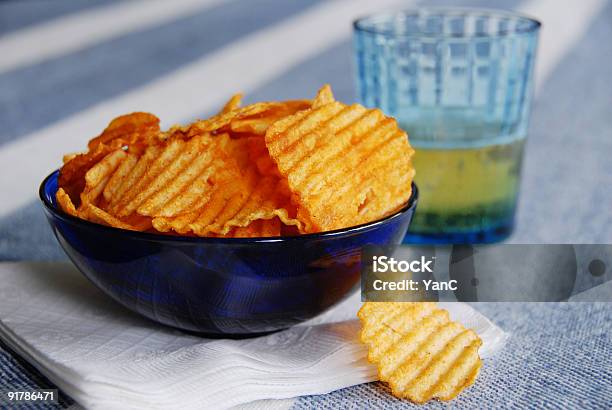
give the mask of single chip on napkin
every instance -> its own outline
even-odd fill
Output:
[[[454,398],[463,390],[474,383],[482,364],[478,351],[483,342],[474,331],[450,320],[447,311],[430,302],[395,303],[385,302],[366,302],[358,312],[358,316],[362,323],[360,338],[368,347],[368,360],[377,366],[380,380],[388,383],[394,395],[399,398],[407,398],[416,403],[423,403],[435,398],[446,401]]]

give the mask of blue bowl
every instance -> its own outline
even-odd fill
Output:
[[[418,194],[415,185],[409,203],[398,212],[382,220],[350,228],[315,234],[274,238],[203,238],[183,237],[128,231],[95,224],[65,214],[56,203],[58,170],[43,180],[39,192],[47,218],[61,246],[80,271],[98,287],[122,305],[159,323],[212,336],[237,337],[266,333],[286,328],[312,318],[341,301],[359,287],[362,246],[367,244],[386,245],[401,243],[414,213]]]

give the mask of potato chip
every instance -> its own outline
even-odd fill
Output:
[[[310,102],[303,100],[294,100],[296,101],[276,102],[260,102],[252,104],[226,112],[222,112],[208,119],[197,121],[181,130],[188,138],[206,133],[210,133],[225,132],[228,128],[231,129],[231,124],[235,122],[240,129],[240,121],[243,121],[244,132],[250,132],[255,130],[262,135],[266,132],[264,128],[262,133],[262,125],[257,125],[257,121],[251,122],[246,120],[261,119],[260,124],[271,124],[264,119],[270,117],[274,119],[278,119],[293,114],[298,111],[310,107]]]
[[[303,99],[301,100],[289,100],[278,102],[278,105],[276,107],[276,113],[281,112],[285,115],[289,115],[305,109],[311,108],[312,104],[312,100]]]
[[[331,88],[329,84],[325,84],[318,92],[312,104],[312,108],[315,109],[327,104],[331,103],[335,101]]]
[[[260,222],[247,229],[253,221],[281,219],[287,224],[298,225],[298,221],[294,219],[296,211],[290,203],[286,182],[281,182],[274,163],[268,158],[266,172],[272,168],[270,175],[261,174],[255,164],[246,162],[253,154],[263,158],[268,156],[263,138],[255,137],[233,140],[227,135],[210,136],[206,134],[186,140],[169,140],[165,146],[156,145],[147,149],[141,157],[119,149],[111,153],[89,170],[86,177],[87,185],[82,195],[86,210],[85,217],[107,225],[135,230],[141,228],[129,218],[148,217],[145,221],[158,230],[164,232],[174,231],[181,234],[194,233],[199,236],[226,235],[235,228],[246,228],[238,232],[242,235],[280,235],[280,223]],[[103,192],[103,206],[87,207],[97,199]],[[237,158],[243,160],[242,167],[238,165]]]
[[[241,172],[235,162],[230,159],[217,168],[219,172],[211,176],[210,181],[212,185],[206,196],[200,196],[197,203],[190,206],[191,211],[173,216],[154,217],[153,226],[158,230],[165,232],[172,230],[178,233],[184,233],[191,232],[199,236],[209,236],[213,234],[225,236],[234,228],[246,227],[255,220],[262,219],[271,219],[277,216],[285,225],[299,225],[299,221],[295,219],[295,210],[291,211],[291,204],[279,179],[275,177],[261,177],[255,168],[251,168],[245,172]]]
[[[225,195],[217,195],[212,198],[218,202],[211,200],[211,204],[216,202],[216,206],[204,206],[204,212],[195,219],[189,226],[196,235],[205,235],[210,232],[225,235],[234,227],[246,227],[253,221],[259,219],[270,219],[277,215],[286,225],[296,225],[300,223],[289,216],[289,211],[283,207],[285,198],[277,194],[277,187],[276,180],[272,178],[263,178],[259,181],[255,171],[251,170],[239,181],[235,181],[231,190],[224,186]]]
[[[64,164],[60,170],[58,181],[58,186],[64,189],[65,193],[69,196],[75,205],[80,205],[80,194],[83,190],[85,186],[85,175],[90,168],[100,161],[111,152],[121,147],[122,144],[118,141],[114,141],[109,145],[103,144],[99,144],[93,149],[85,153],[79,154],[73,157]]]
[[[248,238],[259,237],[260,235],[258,234],[261,229],[261,220],[257,220],[252,222],[247,227],[240,227],[234,228],[226,235],[229,237],[244,238]]]
[[[405,132],[399,129],[395,120],[387,117],[378,109],[369,109],[357,104],[347,106],[338,102],[332,102],[321,107],[299,112],[276,123],[268,129],[265,139],[270,155],[277,165],[282,175],[286,176],[291,190],[296,196],[299,203],[298,218],[306,222],[307,231],[326,231],[359,224],[383,218],[407,202],[411,194],[411,183],[415,172],[410,161],[414,151],[409,145]]]
[[[240,93],[234,95],[228,100],[219,113],[221,115],[237,109],[241,106],[242,98],[243,100],[243,95]]]
[[[119,188],[130,174],[135,167],[139,160],[139,156],[132,153],[128,153],[123,161],[109,179],[103,191],[103,195],[106,202],[110,203],[110,202],[116,195]]]
[[[221,234],[225,234],[233,227],[244,227],[253,221],[259,219],[270,219],[275,216],[279,217],[286,225],[297,225],[300,223],[289,216],[287,209],[284,207],[288,201],[288,198],[282,196],[277,189],[278,180],[271,177],[258,178],[254,170],[252,170],[243,179],[244,183],[239,196],[236,196],[234,201],[228,204],[209,227],[210,231]],[[195,228],[194,232],[199,233]]]
[[[265,219],[261,220],[261,229],[259,232],[260,237],[273,237],[280,236],[282,222],[279,218],[276,217],[271,219]]]
[[[135,231],[142,231],[147,230],[151,223],[144,224],[140,226],[132,225],[121,220],[115,217],[103,210],[91,204],[87,204],[79,213],[86,219],[90,220],[90,221],[117,228]]]
[[[229,125],[232,132],[239,134],[246,134],[264,136],[268,128],[276,122],[281,119],[296,113],[296,112],[310,108],[310,102],[303,100],[297,100],[293,101],[286,101],[272,107],[266,111],[253,116],[239,116],[231,121]]]
[[[368,360],[377,366],[380,380],[389,383],[393,394],[400,398],[407,398],[416,403],[423,403],[435,398],[449,401],[474,382],[482,365],[478,352],[482,342],[473,330],[464,328],[461,324],[450,321],[448,312],[437,307],[436,303],[426,302],[366,302],[359,311],[358,316],[362,323],[361,341],[369,347]]]
[[[115,118],[100,135],[89,142],[88,147],[90,150],[95,148],[98,144],[109,144],[112,140],[120,139],[124,143],[129,145],[139,142],[148,145],[156,142],[160,135],[159,123],[159,119],[155,116],[149,113],[141,112],[136,112]]]
[[[154,230],[171,234],[225,237],[229,235],[245,237],[287,235],[346,227],[380,218],[400,208],[410,195],[410,183],[414,173],[410,161],[412,151],[394,120],[387,118],[378,110],[369,110],[359,105],[347,106],[335,101],[330,85],[324,85],[313,100],[260,102],[241,107],[242,94],[235,94],[216,116],[184,126],[176,125],[162,133],[159,128],[159,119],[152,114],[137,112],[115,118],[100,135],[91,140],[85,153],[67,155],[58,180],[57,202],[66,213],[107,225],[136,230]]]
[[[164,215],[173,216],[181,213],[188,204],[177,206],[177,199],[182,198],[184,192],[190,189],[198,177],[211,175],[210,167],[213,163],[213,153],[204,151],[196,155],[193,160],[175,175],[171,181],[165,182],[152,181],[153,186],[159,182],[159,188],[153,193],[137,208],[137,212],[141,215],[147,215],[151,216],[158,215],[164,209]],[[172,202],[174,205],[169,212],[167,205]],[[163,175],[164,174],[160,174],[160,179]],[[206,194],[206,191],[201,194]]]
[[[134,230],[141,231],[149,231],[152,227],[152,218],[136,214],[133,214],[120,220],[125,223],[131,226]]]
[[[257,135],[265,135],[268,128],[278,120],[278,117],[271,117],[239,119],[230,122],[231,131],[238,133],[247,133]]]
[[[218,114],[208,119],[197,121],[185,128],[186,136],[190,137],[207,133],[213,133],[230,124],[232,120],[253,116],[269,110],[279,103],[264,102],[253,104],[240,108]]]
[[[81,203],[83,207],[90,203],[93,203],[103,191],[112,174],[115,170],[127,156],[126,152],[121,149],[118,149],[105,156],[101,161],[88,170],[85,176],[85,186],[83,191],[81,194]]]
[[[79,154],[72,154],[64,157],[64,165],[61,169],[57,184],[62,187],[76,205],[80,205],[80,194],[85,186],[84,176],[87,171],[109,153],[123,147],[128,147],[137,152],[142,146],[157,143],[161,134],[159,130],[159,119],[150,113],[133,113],[115,118],[99,136],[92,139],[88,144],[88,152]]]
[[[262,138],[258,136],[252,136],[234,139],[229,137],[226,133],[218,135],[219,140],[218,144],[225,154],[235,160],[238,165],[240,170],[245,170],[252,166],[253,156],[252,158],[250,147],[253,142],[251,140],[258,140],[261,144]]]
[[[276,167],[269,157],[263,139],[258,136],[235,140],[227,138],[215,139],[228,157],[225,163],[217,167],[224,173],[213,173],[210,180],[214,185],[214,192],[208,196],[201,196],[198,206],[192,205],[188,207],[194,211],[179,215],[159,215],[164,218],[155,218],[153,224],[157,229],[165,231],[171,229],[177,232],[193,232],[200,236],[208,236],[214,234],[225,236],[234,228],[245,228],[256,219],[269,220],[277,217],[287,225],[300,225],[295,218],[296,211],[291,202],[286,182],[279,177]],[[259,165],[267,157],[267,167],[253,167],[252,161]],[[218,152],[215,157],[219,159],[224,156]]]
[[[68,195],[63,188],[59,188],[56,194],[56,199],[62,210],[68,214],[76,217],[78,216],[77,211],[72,201]]]
[[[211,137],[207,135],[202,135],[186,141],[182,140],[171,140],[156,157],[147,163],[147,168],[140,178],[128,192],[119,201],[111,202],[111,209],[113,213],[121,217],[127,216],[134,212],[141,206],[141,215],[152,215],[155,207],[160,207],[173,198],[173,194],[178,192],[191,182],[206,165],[210,163],[210,159],[202,155],[207,145],[212,143]],[[134,172],[141,173],[137,163]],[[182,178],[176,179],[180,173],[184,173]],[[153,200],[163,202],[155,204]],[[147,156],[145,152],[143,158]],[[152,197],[151,201],[146,202]]]
[[[147,148],[143,155],[139,157],[133,168],[123,177],[118,181],[116,187],[114,184],[109,188],[108,193],[105,198],[109,203],[110,208],[114,213],[123,199],[127,199],[128,196],[131,197],[135,195],[135,187],[149,169],[154,161],[158,159],[163,149],[163,146],[152,146]],[[120,168],[119,172],[123,172],[124,170]]]
[[[74,152],[76,153],[65,154],[62,159],[63,164],[65,164],[70,161],[72,160],[79,155],[85,154],[81,152]]]
[[[238,227],[229,232],[228,236],[232,237],[243,238],[266,237],[273,237],[280,236],[281,230],[281,221],[277,218],[271,219],[260,219],[252,221],[247,227]]]
[[[191,211],[180,214],[174,217],[155,217],[152,222],[155,229],[165,233],[172,230],[180,234],[190,233],[194,233],[199,236],[210,236],[211,233],[221,233],[219,232],[212,232],[211,226],[217,219],[229,203],[238,204],[242,204],[244,195],[241,191],[243,184],[240,178],[240,173],[237,167],[232,167],[230,162],[228,167],[221,169],[210,189],[209,193],[201,197],[198,202],[190,207]]]
[[[270,176],[274,175],[281,178],[281,176],[275,163],[271,158],[265,144],[265,140],[259,136],[251,136],[243,138],[235,139],[230,139],[224,148],[228,155],[236,160],[241,170],[245,172],[255,165],[261,176]]]

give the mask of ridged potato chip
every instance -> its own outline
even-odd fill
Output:
[[[260,230],[256,233],[261,237],[273,237],[280,236],[281,232],[281,226],[282,224],[280,218],[274,218],[270,219],[263,219],[258,221],[261,221],[261,225]]]
[[[78,214],[76,208],[71,199],[68,195],[61,186],[56,193],[56,198],[58,203],[63,211],[72,216],[78,217]]]
[[[299,222],[290,216],[287,208],[289,207],[289,198],[286,197],[276,178],[268,177],[259,178],[255,170],[251,170],[243,177],[244,184],[241,188],[240,196],[235,198],[227,204],[223,211],[219,213],[214,223],[209,226],[210,231],[221,234],[225,234],[233,227],[247,227],[252,221],[260,219],[271,219],[275,216],[279,218],[287,225],[299,225]],[[194,232],[198,233],[196,228]]]
[[[145,174],[150,168],[152,163],[158,159],[163,149],[163,146],[152,146],[147,148],[143,155],[139,157],[135,164],[127,171],[122,167],[119,168],[116,174],[126,174],[122,177],[113,175],[110,180],[111,184],[105,195],[105,199],[109,204],[110,209],[114,212],[124,198],[135,195],[135,187]]]
[[[152,114],[136,112],[115,118],[100,135],[92,139],[88,144],[88,152],[66,156],[58,180],[58,184],[71,199],[75,205],[80,205],[80,195],[85,187],[85,173],[109,153],[121,148],[138,152],[142,147],[158,143],[161,134],[159,128],[159,119]]]
[[[77,154],[64,163],[60,171],[58,179],[58,184],[65,192],[76,206],[80,205],[80,195],[83,191],[85,187],[85,175],[89,169],[102,160],[105,156],[123,146],[121,141],[113,141],[110,145],[102,144],[97,144],[95,148],[85,153]]]
[[[92,204],[86,204],[83,209],[79,210],[79,214],[85,219],[108,226],[135,231],[145,231],[151,226],[150,219],[146,218],[142,218],[134,219],[138,224],[132,224],[125,222]]]
[[[137,210],[140,215],[154,216],[157,210],[173,199],[190,185],[212,162],[212,155],[206,152],[208,145],[214,144],[214,140],[208,134],[187,140],[171,140],[161,151],[153,150],[155,146],[148,149],[140,160],[142,165],[136,164],[132,172],[137,175],[134,179],[126,178],[124,183],[129,183],[134,185],[125,191],[121,186],[116,190],[122,195],[111,198],[109,209],[118,216],[123,217],[128,216]]]
[[[101,195],[111,177],[111,176],[127,156],[126,152],[121,149],[118,149],[105,156],[103,159],[87,171],[85,175],[85,186],[83,192],[80,194],[82,207],[87,205],[95,202],[99,195]]]
[[[151,114],[138,112],[118,117],[112,121],[101,134],[89,141],[87,153],[66,155],[58,180],[57,202],[66,213],[95,222],[126,229],[147,230],[172,234],[225,237],[232,236],[246,237],[288,235],[346,227],[380,218],[394,211],[408,199],[413,172],[410,161],[411,149],[394,121],[385,117],[377,110],[369,110],[359,105],[347,106],[335,101],[331,88],[327,85],[321,88],[313,100],[259,102],[241,107],[242,94],[233,95],[216,116],[184,126],[176,125],[164,132],[159,130],[159,119]]]
[[[230,123],[230,130],[238,136],[242,134],[264,136],[269,127],[279,120],[302,110],[309,109],[311,105],[309,101],[297,100],[293,101],[288,101],[281,103],[262,113],[244,118],[240,116],[234,119]]]
[[[89,150],[93,149],[100,144],[108,144],[116,140],[121,140],[122,144],[130,145],[138,143],[146,145],[157,143],[160,136],[159,119],[155,116],[149,113],[141,112],[136,112],[125,115],[115,118],[99,136],[91,140],[88,144]]]
[[[158,230],[162,232],[167,232],[171,230],[180,234],[193,233],[198,236],[210,236],[213,234],[222,234],[219,232],[213,232],[212,225],[219,221],[219,217],[227,207],[228,203],[242,203],[242,196],[240,192],[241,183],[232,178],[228,178],[225,183],[218,184],[213,185],[212,191],[208,194],[201,196],[196,204],[189,208],[192,210],[173,217],[155,217],[153,220],[153,226]]]
[[[245,138],[231,139],[224,147],[230,156],[234,158],[238,163],[241,170],[246,171],[255,166],[261,176],[276,176],[279,178],[286,179],[281,176],[275,163],[271,158],[265,144],[265,140],[259,136],[250,136]]]
[[[246,133],[256,135],[265,135],[268,128],[278,120],[278,117],[268,116],[270,117],[254,118],[241,119],[235,120],[230,122],[231,131],[238,133]]]
[[[368,222],[385,217],[406,203],[411,194],[411,184],[414,174],[411,158],[414,151],[409,145],[406,133],[399,128],[395,120],[385,116],[379,109],[368,109],[358,104],[348,106],[335,101],[318,107],[299,112],[275,123],[266,133],[265,140],[271,157],[276,163],[282,175],[286,176],[290,188],[299,203],[299,219],[305,221],[308,231],[326,231]]]
[[[227,132],[232,130],[236,132],[264,135],[269,125],[279,119],[310,107],[311,102],[306,100],[292,100],[294,101],[276,102],[260,102],[237,108],[227,111],[223,110],[218,114],[208,119],[196,121],[188,126],[178,128],[174,131],[186,136],[188,138],[206,133],[214,133]]]
[[[63,164],[65,164],[70,161],[72,160],[79,155],[85,154],[81,152],[74,152],[76,153],[65,154],[62,159]]]
[[[128,153],[124,159],[109,179],[103,191],[103,196],[106,202],[110,202],[117,194],[117,192],[120,187],[128,177],[138,162],[140,157],[136,154]]]
[[[123,162],[114,166],[112,175],[101,172],[111,167],[102,163],[96,166],[101,169],[92,174],[104,179],[103,192],[109,214],[123,220],[135,214],[152,218],[152,227],[162,232],[174,231],[180,234],[192,233],[199,236],[226,235],[235,227],[247,227],[252,221],[277,217],[287,225],[300,225],[295,218],[295,209],[290,202],[286,184],[281,181],[275,168],[267,175],[261,174],[255,164],[243,163],[241,167],[236,158],[246,161],[246,157],[242,158],[237,151],[244,151],[243,154],[268,155],[262,137],[240,140],[231,140],[228,135],[211,136],[207,134],[186,140],[177,139],[168,141],[166,146],[151,146],[140,158],[122,152]],[[101,189],[91,190],[96,199]],[[270,159],[268,166],[276,167]]]
[[[227,235],[231,237],[243,238],[266,237],[273,237],[280,236],[281,232],[281,221],[277,217],[272,219],[260,219],[252,221],[248,226],[235,228]]]
[[[222,108],[219,114],[224,114],[239,108],[241,104],[243,97],[244,96],[240,93],[233,95],[226,103]]]
[[[327,104],[334,102],[335,100],[333,93],[329,84],[325,84],[318,92],[312,104],[312,108],[315,109]]]
[[[290,214],[288,198],[284,196],[284,191],[279,190],[278,186],[273,178],[260,178],[253,168],[246,173],[223,177],[224,181],[215,185],[212,194],[202,200],[198,207],[190,207],[195,210],[173,218],[163,217],[153,219],[153,226],[160,231],[173,230],[178,233],[186,233],[191,232],[199,236],[209,236],[210,234],[227,235],[232,228],[246,227],[252,222],[259,219],[272,219],[277,216],[285,225],[300,225],[298,221]]]
[[[267,102],[260,102],[236,109],[218,114],[208,119],[197,121],[185,128],[187,136],[189,137],[206,133],[213,133],[225,127],[229,126],[232,121],[240,119],[247,118],[263,113],[269,110],[279,103]]]
[[[83,191],[80,195],[81,200],[78,210],[62,187],[59,188],[56,194],[56,198],[61,208],[70,215],[101,224],[118,228],[137,231],[144,231],[152,228],[151,218],[136,215],[126,218],[120,218],[109,213],[104,209],[108,203],[101,194],[108,188],[108,183],[116,174],[116,169],[121,169],[124,164],[134,156],[126,153],[123,149],[118,149],[108,154],[100,161],[88,170],[85,176],[85,187]]]
[[[388,383],[394,396],[401,398],[407,398],[416,403],[423,403],[435,398],[446,401],[452,399],[475,381],[482,365],[478,352],[482,342],[473,330],[464,328],[461,324],[450,321],[448,311],[439,308],[433,302],[366,302],[359,311],[358,316],[362,324],[361,341],[369,347],[368,360],[377,366],[380,380]]]

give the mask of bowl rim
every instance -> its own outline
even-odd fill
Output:
[[[135,239],[168,242],[207,244],[239,244],[285,242],[292,242],[316,239],[328,239],[354,235],[354,234],[367,231],[386,224],[391,221],[399,218],[404,214],[414,208],[417,204],[419,195],[417,185],[412,181],[411,186],[411,194],[406,204],[400,209],[392,214],[380,219],[360,225],[328,231],[291,236],[268,237],[236,238],[198,237],[176,236],[128,230],[107,226],[84,220],[68,214],[49,201],[45,193],[47,185],[52,178],[59,176],[59,168],[44,178],[39,188],[39,197],[45,209],[59,219],[88,229],[99,230],[110,233],[120,233]]]

